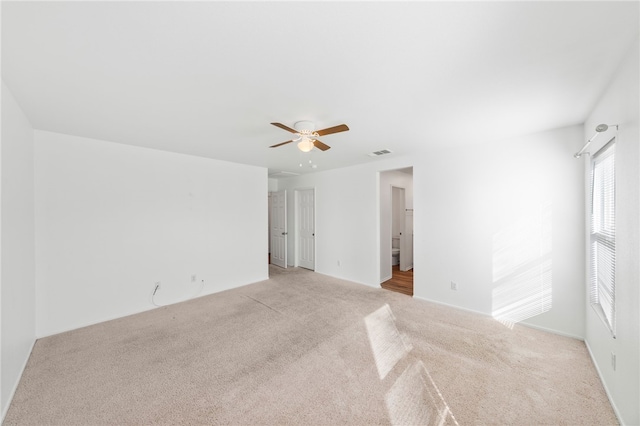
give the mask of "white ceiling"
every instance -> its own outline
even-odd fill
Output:
[[[375,160],[367,153],[386,148],[398,156],[455,144],[474,144],[583,122],[639,31],[638,2],[134,2],[2,2],[2,76],[35,128],[267,167],[271,170],[305,173]],[[333,149],[311,153],[316,169],[297,167],[301,161],[308,162],[293,144],[270,150],[267,146],[290,139],[289,133],[268,124],[275,121],[291,126],[298,120],[312,120],[320,128],[346,123],[352,130],[320,138]]]

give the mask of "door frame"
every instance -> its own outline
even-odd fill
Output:
[[[386,169],[378,170],[376,174],[376,199],[377,203],[376,216],[376,241],[377,253],[376,260],[378,275],[378,280],[380,284],[392,278],[393,273],[391,265],[392,227],[391,217],[387,218],[383,210],[387,202],[391,205],[392,199],[392,186],[402,188],[401,183],[390,182],[382,178],[386,173],[391,172],[403,171],[403,169],[410,169],[415,170],[415,165],[410,164]],[[420,186],[415,179],[413,173],[408,173],[411,175],[412,191],[412,197],[415,205],[415,201],[419,196],[419,192],[415,189]],[[415,238],[412,238],[412,247],[413,265],[412,270],[415,266]],[[390,220],[390,225],[386,225],[386,220]],[[407,188],[405,186],[405,203],[406,201],[406,192]],[[414,236],[416,225],[414,219]],[[387,237],[386,232],[388,232],[388,240]],[[384,199],[388,196],[388,200]]]

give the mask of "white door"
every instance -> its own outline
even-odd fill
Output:
[[[401,246],[400,266],[400,270],[407,271],[413,268],[413,210],[407,210],[405,214],[405,222],[403,236]]]
[[[285,268],[287,267],[287,229],[286,206],[286,191],[272,193],[271,202],[271,263],[278,266]]]
[[[408,240],[406,230],[406,215],[405,217],[406,207],[405,188],[396,187],[392,187],[392,234],[398,232],[400,238],[399,245],[400,250],[399,261],[399,269],[402,271],[408,271],[410,268],[407,263],[408,258],[406,250]],[[394,227],[398,231],[393,231]]]
[[[315,254],[315,235],[314,212],[314,189],[297,191],[298,218],[297,223],[297,244],[298,266],[309,269],[314,270]]]

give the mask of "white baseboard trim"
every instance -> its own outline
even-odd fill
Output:
[[[314,272],[325,276],[344,281],[346,281],[357,284],[365,286],[372,288],[375,288],[380,289],[379,285],[374,285],[362,282],[357,281],[339,276],[323,272],[318,272],[320,271],[316,270]]]
[[[562,336],[579,340],[584,341],[583,337],[574,335],[553,329],[543,327],[535,325],[528,323],[520,322],[516,324],[523,326],[534,329]],[[494,318],[490,314],[450,304],[439,301],[426,298],[414,295],[413,297],[417,299],[440,305],[464,311],[481,315],[487,317]]]
[[[431,299],[425,298],[420,296],[416,296],[414,293],[414,299],[416,299],[448,307],[463,311],[481,315],[487,317],[491,317],[491,315],[487,314],[487,313],[466,308]]]
[[[585,339],[584,342],[587,348],[589,355],[596,370],[599,378],[604,388],[606,394],[616,416],[618,421],[621,425],[625,425],[625,422],[624,422],[607,385],[603,378],[601,371],[597,362],[596,361],[591,349],[588,343]]]
[[[4,421],[9,408],[14,397],[23,374],[25,370],[30,357],[37,339],[34,339],[31,344],[31,347],[29,348],[28,355],[25,359],[22,366],[19,374],[13,386],[8,399],[7,398],[7,403],[5,407],[2,407],[2,411],[0,419],[0,423],[1,425]]]
[[[392,275],[390,275],[386,277],[381,279],[380,284],[381,284],[391,279],[392,279]]]
[[[223,286],[219,288],[209,289],[204,289],[199,294],[181,299],[174,300],[164,305],[156,306],[152,305],[144,307],[140,309],[130,311],[125,313],[120,313],[108,316],[98,319],[79,323],[72,326],[59,329],[53,331],[43,332],[36,330],[36,339],[44,338],[91,326],[98,324],[139,314],[163,307],[185,302],[194,299],[207,296],[224,291],[268,280],[269,279],[268,274],[266,277],[258,278],[257,280],[242,284],[237,284],[229,286]]]
[[[517,324],[519,324],[526,327],[558,335],[565,337],[572,338],[577,340],[584,341],[584,337],[567,333],[553,329],[548,328],[523,322],[521,322]]]

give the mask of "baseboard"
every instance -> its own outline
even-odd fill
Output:
[[[477,314],[487,317],[493,318],[492,315],[485,312],[478,311],[458,306],[414,295],[413,297],[417,299],[459,310]],[[520,322],[516,324],[523,326],[534,329],[562,336],[579,340],[584,341],[583,337],[578,336],[552,329],[530,324],[529,323]]]
[[[268,280],[269,279],[268,275],[251,282],[228,287],[216,288],[207,290],[203,289],[202,292],[194,296],[176,300],[170,302],[165,305],[157,306],[145,306],[144,308],[114,315],[91,321],[81,323],[74,326],[40,334],[39,331],[36,335],[36,339],[39,339],[56,335],[106,322],[115,320],[139,314],[163,307],[185,302],[194,299],[207,296],[224,291]]]
[[[577,340],[584,341],[584,337],[571,334],[556,330],[535,325],[528,323],[520,322],[518,324],[526,327],[558,335],[565,337],[572,338]]]
[[[474,310],[462,307],[431,299],[426,298],[419,296],[417,296],[414,294],[413,298],[416,299],[439,305],[444,306],[463,311],[481,315],[487,317],[492,317],[488,314],[484,312]]]
[[[28,356],[25,359],[15,383],[7,400],[7,405],[4,407],[2,407],[2,411],[0,419],[0,425],[4,422],[6,415],[17,390],[19,384],[23,375],[37,339],[34,339],[28,352]]]
[[[392,279],[392,275],[390,275],[386,277],[381,279],[380,284],[381,284],[391,279]]]
[[[583,340],[587,348],[589,355],[596,370],[599,378],[604,388],[606,394],[615,414],[618,421],[621,425],[625,425],[625,422],[624,422],[607,385],[603,378],[603,376],[599,367],[598,363],[597,363],[590,347],[587,340]]]
[[[379,284],[377,285],[373,285],[366,283],[361,282],[346,278],[330,274],[322,272],[318,272],[318,269],[313,272],[329,277],[340,280],[362,285],[373,288],[380,288]]]

